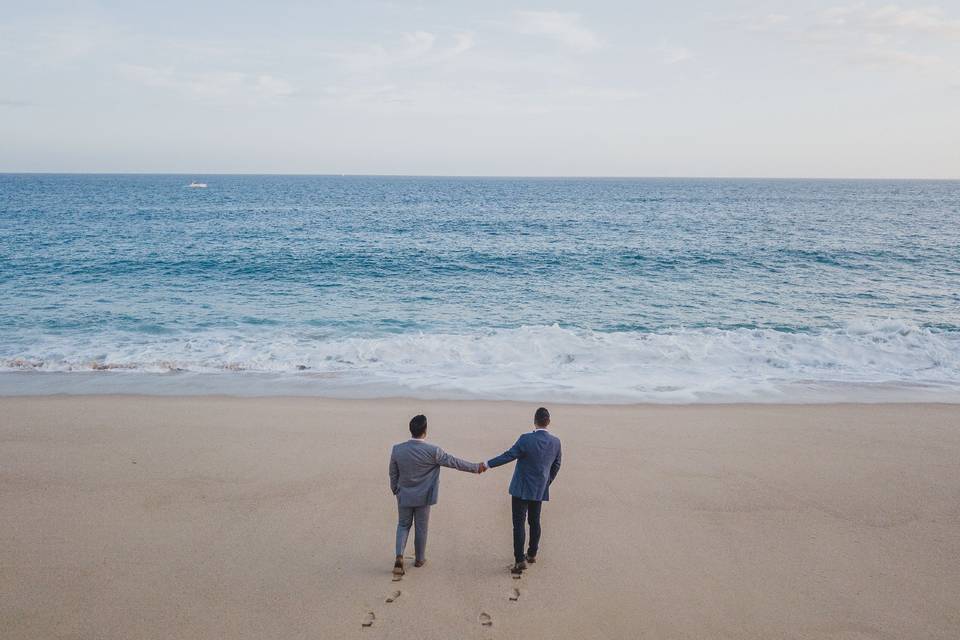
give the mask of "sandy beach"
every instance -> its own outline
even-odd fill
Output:
[[[245,399],[220,397],[63,396],[0,398],[0,634],[5,640],[51,638],[757,638],[958,638],[960,630],[960,405],[551,406],[554,432],[564,440],[564,465],[543,513],[544,533],[539,562],[518,581],[510,578],[509,466],[478,476],[445,470],[431,523],[427,565],[394,582],[390,573],[396,508],[386,480],[389,447],[406,438],[406,420],[421,411],[430,417],[429,438],[453,454],[478,462],[502,451],[528,426],[535,405],[524,403],[393,400],[355,401],[302,398]]]

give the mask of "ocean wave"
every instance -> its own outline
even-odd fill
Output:
[[[926,396],[956,397],[960,391],[960,331],[888,321],[817,330],[684,328],[656,331],[603,332],[554,326],[533,326],[462,333],[406,333],[361,337],[331,337],[308,328],[301,331],[269,326],[249,326],[242,332],[212,331],[188,335],[88,335],[84,337],[38,336],[18,348],[7,343],[0,352],[0,370],[67,373],[99,371],[107,378],[101,385],[109,391],[109,377],[133,373],[264,374],[274,380],[269,392],[281,393],[290,384],[325,395],[349,394],[350,389],[364,389],[366,394],[594,402],[802,401],[824,399],[863,399],[862,390],[923,390]]]

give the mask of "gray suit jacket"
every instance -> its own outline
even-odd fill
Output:
[[[443,451],[440,447],[422,440],[411,440],[395,445],[392,450],[389,469],[391,491],[398,497],[398,504],[402,507],[413,507],[437,504],[440,467],[444,466],[467,472],[478,472],[480,463],[470,463],[455,457]]]

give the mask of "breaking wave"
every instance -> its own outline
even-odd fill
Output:
[[[80,338],[45,335],[20,346],[5,344],[0,352],[0,370],[7,372],[55,372],[61,389],[64,377],[83,372],[97,374],[97,393],[132,388],[149,392],[162,373],[164,390],[189,394],[201,375],[204,390],[244,393],[436,397],[597,402],[686,402],[932,399],[956,400],[960,395],[960,331],[950,328],[922,327],[891,321],[816,330],[681,328],[649,332],[603,332],[546,325],[462,333],[412,333],[362,337],[330,337],[304,330],[265,326],[243,331],[161,335],[121,333]]]

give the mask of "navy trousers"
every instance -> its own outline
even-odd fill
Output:
[[[541,534],[540,518],[542,501],[525,500],[512,496],[512,506],[514,553],[516,562],[521,562],[525,560],[524,550],[525,538],[525,521],[529,521],[530,533],[530,542],[527,552],[528,556],[536,556],[538,550]]]

